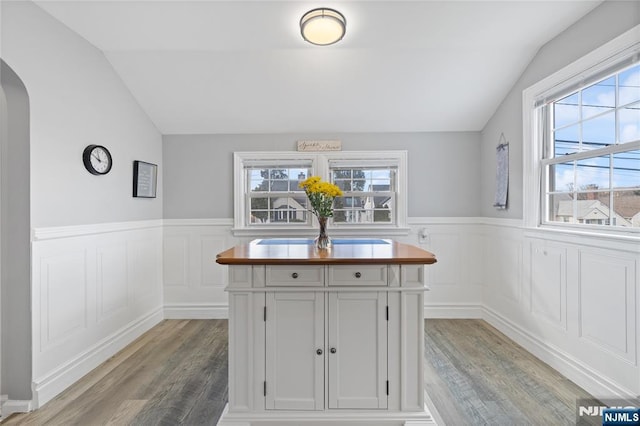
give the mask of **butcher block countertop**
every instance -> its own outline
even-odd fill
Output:
[[[291,264],[300,265],[323,264],[329,265],[344,264],[432,264],[437,261],[435,255],[418,247],[386,239],[353,239],[347,238],[333,239],[333,245],[330,249],[320,250],[316,248],[312,239],[296,238],[289,238],[283,239],[273,238],[254,240],[249,243],[236,246],[218,254],[216,258],[216,263],[228,265],[284,265]]]

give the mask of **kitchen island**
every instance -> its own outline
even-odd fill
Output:
[[[419,248],[385,239],[337,239],[330,250],[316,250],[311,239],[263,239],[240,245],[218,254],[216,261],[229,266],[229,399],[218,426],[299,425],[426,425],[435,423],[424,403],[423,357],[425,266],[436,262],[434,255]]]

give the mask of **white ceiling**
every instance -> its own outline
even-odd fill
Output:
[[[344,2],[270,1],[42,1],[36,3],[102,51],[162,134],[229,133],[480,131],[539,48],[597,6],[601,1],[348,1]],[[297,23],[304,12],[320,5],[339,9],[347,19],[346,37],[337,45],[318,47],[302,41]]]

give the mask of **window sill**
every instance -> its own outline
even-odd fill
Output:
[[[233,236],[241,237],[315,237],[318,233],[318,228],[306,227],[302,228],[282,227],[265,227],[263,228],[236,228],[232,229]],[[334,227],[328,226],[328,233],[330,237],[380,237],[405,236],[409,234],[410,228],[404,227],[384,227],[378,226],[350,228],[338,227]]]
[[[594,241],[598,247],[603,248],[610,246],[615,249],[620,245],[628,245],[632,252],[640,252],[640,232],[635,231],[604,231],[593,228],[586,229],[545,224],[535,227],[528,227],[524,229],[524,233],[525,237],[534,238],[544,238],[550,240],[556,240],[562,242],[575,242],[583,245],[586,240]]]

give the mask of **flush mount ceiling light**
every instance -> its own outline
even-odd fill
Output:
[[[317,8],[309,11],[303,15],[300,21],[300,26],[302,37],[310,43],[317,45],[330,45],[339,41],[344,37],[346,29],[346,19],[341,13],[333,9],[327,8]]]

